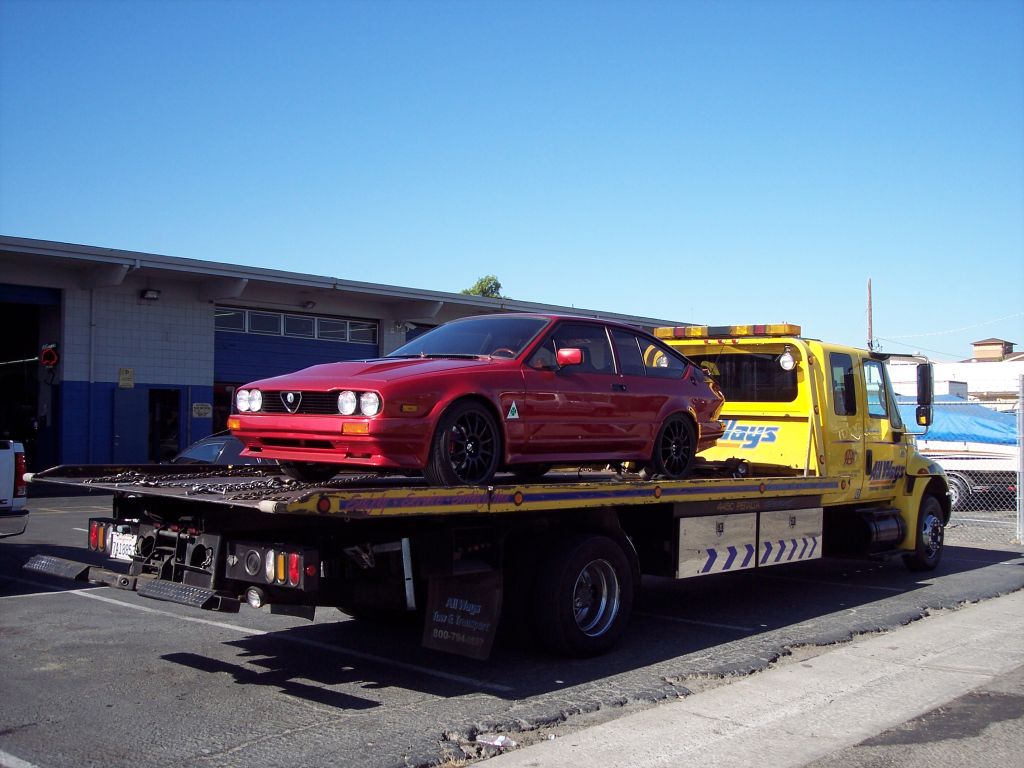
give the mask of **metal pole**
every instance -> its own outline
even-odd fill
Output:
[[[1024,374],[1019,379],[1017,411],[1017,447],[1018,453],[1017,484],[1017,516],[1016,537],[1017,543],[1024,543],[1024,488],[1021,487],[1024,483]]]

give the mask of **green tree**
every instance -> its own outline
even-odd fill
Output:
[[[472,287],[462,290],[461,293],[467,295],[476,295],[491,298],[503,298],[501,292],[501,284],[497,277],[493,275],[486,275],[478,280]]]

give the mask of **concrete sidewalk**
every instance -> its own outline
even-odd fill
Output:
[[[974,765],[1015,765],[1024,751],[1024,669],[1024,595],[1023,591],[922,619],[900,629],[843,644],[814,657],[790,663],[673,702],[491,758],[486,764],[495,768],[602,768],[616,766],[805,766],[829,756],[829,766],[909,764],[901,757],[914,740],[882,739],[876,742],[889,745],[897,759],[862,760],[851,747],[896,727],[913,728],[919,717],[955,700],[968,707],[974,689],[999,691],[1006,710],[1003,714],[981,713],[992,720],[1015,719],[993,738],[992,749],[1000,754],[988,762],[973,744],[969,762]],[[946,762],[930,757],[931,765],[965,765],[966,756],[958,756],[954,745],[943,746]],[[973,729],[950,728],[949,739],[975,737],[985,723]]]

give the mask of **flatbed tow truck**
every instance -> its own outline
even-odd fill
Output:
[[[113,491],[113,516],[89,520],[88,548],[111,558],[106,567],[37,554],[24,566],[28,570],[135,591],[144,596],[211,610],[238,611],[242,604],[312,618],[316,608],[338,608],[357,617],[393,610],[420,613],[426,647],[481,659],[488,657],[501,618],[524,624],[552,651],[584,657],[609,650],[625,629],[642,574],[684,579],[787,564],[826,556],[903,557],[909,568],[928,571],[938,564],[951,505],[942,469],[916,452],[912,435],[901,422],[882,357],[876,354],[802,338],[796,325],[663,328],[657,333],[717,376],[726,395],[726,437],[699,459],[694,477],[681,480],[645,478],[629,470],[557,472],[527,485],[509,476],[485,487],[436,488],[410,478],[342,474],[323,484],[301,484],[266,466],[183,468],[177,465],[57,467],[29,476],[32,481]],[[931,368],[922,363],[918,375],[919,426],[930,422]]]

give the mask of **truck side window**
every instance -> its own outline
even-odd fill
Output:
[[[864,374],[867,397],[868,415],[872,418],[882,419],[888,417],[887,403],[889,399],[885,384],[885,378],[881,363],[869,360],[864,362]]]
[[[852,358],[849,354],[837,353],[831,353],[830,361],[834,411],[836,415],[853,416],[857,413],[856,400],[855,381]]]

